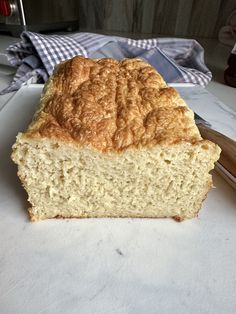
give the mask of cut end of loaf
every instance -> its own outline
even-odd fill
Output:
[[[32,222],[44,219],[61,217],[66,218],[112,217],[151,218],[172,217],[179,221],[190,218],[196,217],[203,201],[212,185],[212,179],[209,171],[214,168],[214,163],[219,157],[220,150],[218,146],[208,141],[203,140],[193,144],[184,142],[169,146],[163,146],[159,145],[150,149],[146,148],[140,149],[129,149],[119,154],[99,152],[90,147],[80,147],[54,139],[33,139],[19,133],[16,143],[13,147],[12,159],[18,164],[18,174],[29,196],[29,201],[32,206],[29,212]]]

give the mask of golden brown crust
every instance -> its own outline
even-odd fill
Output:
[[[66,141],[72,141],[80,145],[90,145],[100,151],[106,152],[110,151],[119,152],[131,147],[141,147],[162,144],[168,145],[182,141],[187,141],[193,143],[199,141],[201,137],[193,119],[193,114],[186,105],[174,88],[168,87],[156,70],[148,64],[138,59],[127,59],[120,61],[109,59],[94,60],[76,56],[68,61],[61,63],[56,69],[53,76],[45,89],[45,93],[41,101],[41,108],[26,134],[31,137],[52,137]]]

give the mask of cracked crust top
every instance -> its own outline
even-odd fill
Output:
[[[34,119],[25,135],[31,137],[55,138],[76,143],[83,146],[90,145],[100,151],[105,152],[119,152],[131,147],[141,148],[146,146],[151,147],[157,144],[169,145],[183,141],[194,143],[202,139],[194,121],[193,113],[188,107],[175,89],[167,86],[163,79],[153,67],[139,59],[126,59],[119,61],[112,59],[100,59],[94,60],[77,56],[67,61],[65,61],[56,67],[53,75],[45,86],[43,94],[41,98],[40,107]]]

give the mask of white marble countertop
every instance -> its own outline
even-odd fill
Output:
[[[29,85],[22,88],[0,112],[0,150],[1,154],[0,171],[0,309],[0,313],[19,314],[78,314],[145,314],[168,313],[184,314],[221,313],[236,314],[235,288],[236,280],[236,193],[217,173],[213,173],[214,188],[209,194],[197,218],[179,223],[169,219],[93,219],[71,220],[49,220],[37,223],[29,223],[26,211],[26,196],[16,175],[16,167],[10,159],[11,148],[17,132],[24,129],[31,119],[40,96],[42,86]],[[215,112],[210,121],[216,127],[236,138],[236,130],[231,126],[236,113],[224,110],[224,106],[205,90],[196,87],[188,94],[188,87],[178,87],[180,92],[196,112],[202,104],[207,103],[202,112],[205,118],[209,107]],[[220,125],[217,118],[221,114],[224,118],[225,124]]]
[[[0,312],[4,314],[55,314],[92,314],[144,314],[168,313],[184,314],[221,313],[236,314],[236,299],[235,295],[236,275],[236,192],[214,171],[213,180],[216,188],[212,189],[203,205],[198,218],[179,223],[169,219],[150,220],[136,219],[110,219],[50,220],[37,223],[30,223],[26,214],[26,196],[16,176],[16,168],[10,160],[11,147],[18,131],[23,129],[30,121],[42,87],[30,85],[20,90],[0,112],[0,150],[1,154],[0,175]],[[205,90],[197,86],[191,93],[180,86],[179,90],[192,109],[211,122],[214,128],[236,140],[236,130],[234,126],[236,119],[236,89],[223,85],[220,80],[224,64],[213,82]],[[0,67],[0,87],[6,87],[12,76],[12,69]],[[0,96],[0,106],[7,100],[11,95]],[[229,109],[206,90],[209,90],[230,107]],[[217,64],[218,54],[213,58]],[[212,54],[218,49],[212,48]]]

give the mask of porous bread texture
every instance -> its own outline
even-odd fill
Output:
[[[175,89],[168,87],[159,74],[149,65],[140,60],[134,59],[118,61],[111,59],[92,60],[81,57],[76,57],[59,65],[44,89],[39,108],[26,133],[19,133],[13,148],[12,158],[18,166],[18,174],[29,196],[29,200],[32,206],[29,212],[32,221],[57,217],[172,217],[179,220],[196,217],[201,204],[212,184],[212,179],[209,171],[214,168],[214,163],[219,157],[220,149],[216,144],[202,139],[194,121],[192,112],[181,98]]]
[[[212,183],[211,177],[208,173],[213,167],[216,156],[215,147],[206,142],[193,144],[187,143],[175,144],[169,147],[165,146],[159,146],[149,149],[127,150],[120,154],[99,152],[89,148],[81,148],[71,144],[50,140],[52,139],[40,140],[29,139],[20,134],[17,140],[17,145],[14,155],[14,159],[19,165],[19,175],[29,196],[29,200],[32,205],[30,215],[32,220],[37,220],[55,217],[163,217],[173,217],[179,220],[195,217]]]

